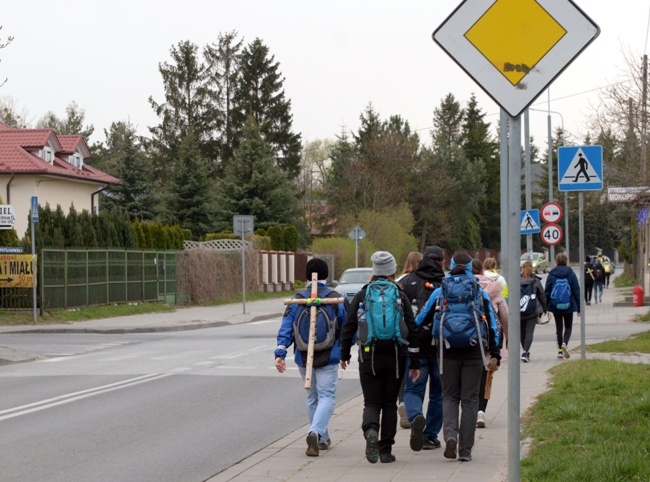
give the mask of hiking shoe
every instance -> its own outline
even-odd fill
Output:
[[[471,454],[466,454],[468,455],[463,455],[459,456],[459,461],[464,462],[468,462],[472,460],[472,458]]]
[[[325,441],[321,440],[319,441],[318,446],[319,451],[326,451],[330,448],[331,442],[331,440],[329,439]]]
[[[401,428],[407,429],[411,427],[409,422],[406,410],[404,403],[400,403],[398,407],[399,420],[399,424]]]
[[[559,359],[563,359],[565,358],[563,352],[563,350],[561,349],[558,350],[557,358]]]
[[[423,431],[425,427],[426,421],[425,417],[419,413],[413,420],[411,425],[410,446],[413,451],[418,451],[422,450],[423,446]]]
[[[457,443],[456,439],[451,438],[453,439],[448,439],[446,442],[446,447],[444,453],[444,457],[450,459],[456,459],[456,449]]]
[[[389,453],[383,453],[379,455],[380,462],[383,463],[390,463],[395,462],[396,458],[393,454]]]
[[[431,450],[436,449],[441,447],[441,442],[436,438],[432,438],[426,437],[428,438],[424,438],[422,450]]]
[[[530,361],[530,355],[528,352],[524,352],[523,354],[522,352],[521,361],[525,363],[531,362]]]
[[[586,305],[590,306],[591,305],[591,301],[586,301]]]
[[[602,295],[599,299],[599,303],[603,304],[602,303]]]
[[[562,346],[561,350],[564,358],[567,359],[571,358],[570,357],[570,353],[566,343],[563,343]]]
[[[377,431],[373,429],[369,429],[366,433],[366,458],[370,463],[374,464],[379,460],[379,456],[378,435]]]
[[[486,426],[486,419],[485,414],[483,411],[479,411],[477,417],[477,422],[476,424],[477,428],[485,428]]]
[[[309,432],[309,433],[306,439],[307,445],[306,456],[319,456],[319,435],[315,432]]]

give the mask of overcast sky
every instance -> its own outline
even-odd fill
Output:
[[[345,127],[356,132],[361,112],[370,101],[383,118],[399,113],[427,144],[434,109],[449,92],[464,104],[474,92],[490,123],[497,124],[499,108],[432,40],[431,34],[461,2],[452,0],[189,0],[183,2],[167,0],[115,0],[111,1],[79,0],[6,0],[0,9],[1,40],[14,35],[14,43],[0,51],[0,78],[9,80],[0,90],[0,98],[12,98],[19,112],[25,111],[33,125],[49,109],[63,118],[66,106],[73,100],[86,112],[86,121],[97,129],[90,141],[104,141],[104,131],[113,121],[130,120],[144,136],[159,121],[147,101],[151,94],[158,103],[164,100],[158,64],[169,60],[170,46],[187,39],[201,46],[216,41],[219,32],[237,31],[247,44],[258,36],[271,50],[285,78],[285,96],[291,100],[294,131],[303,133],[303,141],[334,137]],[[628,49],[638,58],[646,52],[650,0],[576,0],[577,5],[601,27],[601,34],[550,87],[550,108],[563,116],[551,114],[554,127],[564,121],[565,128],[579,139],[586,132],[585,125],[597,101],[599,89],[617,81],[625,65],[621,51]],[[546,142],[546,113],[531,111],[531,132],[540,146]],[[548,109],[546,90],[532,106],[536,109]]]

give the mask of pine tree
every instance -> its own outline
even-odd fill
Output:
[[[240,136],[234,139],[233,146],[235,150],[243,141],[243,129],[248,117],[252,116],[265,139],[271,146],[276,165],[293,179],[300,173],[301,135],[292,132],[293,117],[291,113],[291,103],[285,96],[283,85],[284,81],[274,56],[269,54],[269,48],[258,38],[246,47],[241,54],[241,72],[233,100],[234,106],[232,118],[234,127]]]
[[[294,224],[299,214],[299,204],[291,189],[287,176],[275,165],[272,148],[263,138],[259,128],[252,119],[245,125],[241,144],[235,153],[234,161],[226,167],[225,174],[218,187],[218,230],[230,229],[234,215],[254,215],[256,226],[264,228],[274,224]]]
[[[177,167],[170,190],[168,201],[168,216],[170,221],[179,223],[181,227],[191,230],[195,239],[201,238],[211,229],[213,224],[212,213],[214,209],[212,205],[212,182],[208,174],[208,169],[201,155],[197,141],[191,130],[183,140],[180,147],[177,162]]]

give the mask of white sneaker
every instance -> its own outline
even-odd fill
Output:
[[[562,345],[562,349],[563,355],[565,359],[569,359],[570,357],[570,353],[566,344],[564,342]]]
[[[485,413],[482,411],[478,411],[477,420],[477,424],[476,424],[478,428],[485,428],[486,426],[486,420]]]

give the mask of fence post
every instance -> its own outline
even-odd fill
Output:
[[[85,289],[86,295],[86,306],[89,306],[89,292],[90,288],[89,281],[89,253],[87,249],[86,252],[86,285]]]
[[[129,299],[128,288],[128,254],[125,248],[124,252],[124,256],[123,260],[125,285],[125,303],[128,303]]]
[[[107,248],[105,251],[105,272],[106,294],[106,302],[108,305],[110,298],[110,288],[109,281],[110,277],[109,270],[109,253]]]
[[[64,251],[64,308],[67,309],[68,307],[68,254],[67,247]]]

